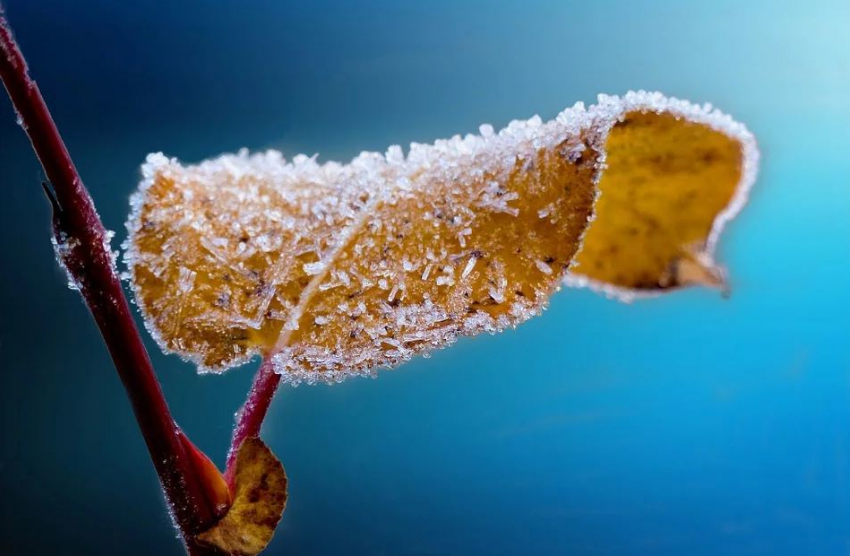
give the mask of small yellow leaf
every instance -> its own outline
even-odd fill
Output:
[[[268,545],[281,518],[287,500],[287,479],[282,465],[261,439],[252,436],[243,442],[237,455],[234,479],[234,491],[233,502],[224,517],[208,530],[198,535],[199,541],[214,547],[231,556],[252,556],[258,554]]]
[[[406,157],[394,146],[384,156],[366,152],[347,165],[321,164],[300,155],[287,164],[278,153],[227,155],[189,167],[159,155],[150,155],[131,218],[128,260],[138,303],[152,332],[164,348],[194,360],[205,370],[222,370],[256,355],[270,356],[287,382],[333,382],[380,367],[392,367],[425,350],[444,347],[462,335],[500,331],[538,314],[561,282],[591,286],[616,293],[647,289],[657,291],[690,283],[722,283],[723,275],[712,262],[713,248],[722,223],[738,210],[754,176],[755,148],[749,131],[726,116],[654,94],[636,93],[622,98],[600,96],[600,104],[588,110],[579,104],[545,124],[539,118],[513,123],[497,134],[484,125],[479,136],[456,137],[430,146],[414,144]],[[575,271],[569,271],[586,232],[586,240]],[[589,227],[598,190],[602,189],[595,222]]]

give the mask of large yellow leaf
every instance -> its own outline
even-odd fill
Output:
[[[658,290],[700,280],[700,270],[716,277],[710,257],[720,224],[739,206],[754,174],[755,148],[746,129],[726,117],[653,94],[601,97],[599,105],[588,110],[578,104],[544,125],[539,119],[513,123],[498,134],[483,125],[480,136],[457,137],[428,146],[413,144],[407,158],[394,146],[384,156],[365,153],[347,165],[319,164],[302,156],[286,164],[278,153],[228,155],[190,167],[156,154],[149,157],[131,218],[128,259],[138,302],[152,331],[165,348],[195,360],[203,369],[220,370],[258,354],[272,356],[286,381],[333,381],[404,361],[416,353],[449,344],[459,336],[505,329],[538,313],[562,280],[620,293],[641,289]],[[567,274],[587,231],[587,241],[574,274]],[[598,181],[602,193],[595,222],[590,224]]]

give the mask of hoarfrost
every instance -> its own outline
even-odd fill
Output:
[[[184,267],[181,267],[178,272],[178,283],[177,281],[178,288],[181,294],[185,294],[191,292],[196,276],[196,272]]]
[[[541,260],[537,260],[535,263],[538,269],[545,274],[550,275],[553,271],[550,265],[546,262]]]
[[[474,267],[476,263],[477,257],[472,255],[467,263],[462,272],[461,277],[466,278],[470,274]]]
[[[57,262],[67,276],[67,285],[69,289],[78,291],[82,289],[82,285],[69,270],[68,265],[68,259],[71,255],[74,249],[80,247],[80,242],[75,238],[69,237],[64,232],[60,231],[51,237],[51,241]]]

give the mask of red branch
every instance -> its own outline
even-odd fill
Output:
[[[263,361],[255,376],[250,392],[243,406],[238,413],[226,465],[225,478],[233,488],[234,466],[239,447],[246,438],[258,436],[264,419],[280,382],[280,375],[274,371],[271,359],[267,357]]]
[[[26,64],[0,6],[0,76],[53,189],[54,227],[61,257],[73,280],[78,286],[101,332],[131,403],[166,496],[189,549],[194,555],[203,553],[192,540],[193,534],[209,525],[216,518],[205,486],[193,470],[186,448],[181,441],[179,430],[170,413],[116,273],[105,230],[97,214],[92,200],[82,182],[35,82],[30,78]]]

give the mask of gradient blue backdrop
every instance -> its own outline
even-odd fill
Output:
[[[418,2],[201,2],[6,0],[8,16],[106,224],[123,236],[128,200],[146,152],[161,150],[189,162],[246,146],[346,160],[360,152],[443,137],[539,113],[548,119],[573,102],[643,87],[718,106],[746,123],[760,139],[764,163],[751,203],[723,237],[719,256],[730,268],[734,293],[728,301],[709,291],[690,291],[626,307],[583,291],[562,291],[545,314],[512,332],[469,340],[374,380],[358,379],[333,387],[283,388],[266,423],[265,436],[285,464],[291,479],[290,504],[268,554],[341,555],[850,555],[850,142],[850,3],[843,1],[488,2],[467,0]],[[39,188],[40,170],[5,98],[0,101],[0,308],[0,553],[4,555],[178,555],[182,551],[169,522],[143,442],[97,332],[77,295],[67,290],[48,243],[48,210]],[[176,417],[200,446],[222,462],[233,416],[250,383],[253,368],[204,377],[149,344]]]

